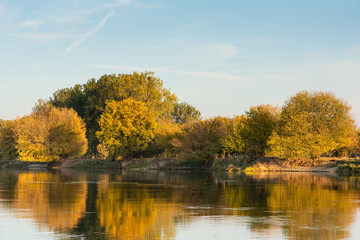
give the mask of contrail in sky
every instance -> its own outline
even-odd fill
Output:
[[[95,33],[105,25],[109,17],[113,16],[115,14],[114,10],[111,10],[108,14],[99,21],[94,28],[91,29],[83,35],[81,37],[70,44],[67,49],[67,52],[69,52],[75,49],[84,41],[93,34]]]

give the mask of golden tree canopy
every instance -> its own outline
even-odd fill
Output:
[[[109,102],[99,120],[100,130],[96,134],[100,141],[99,151],[106,156],[106,152],[113,158],[132,155],[136,152],[145,150],[150,142],[154,137],[155,117],[152,111],[142,102],[129,99],[121,101],[113,101]]]
[[[87,143],[85,125],[81,119],[74,110],[65,108],[44,107],[31,115],[23,118],[16,127],[16,147],[19,155],[19,159],[23,161],[34,161],[47,162],[73,156],[80,156],[86,153],[87,149]]]
[[[283,108],[281,114],[278,131],[273,133],[268,143],[270,148],[267,155],[283,158],[315,158],[334,151],[343,151],[354,148],[357,143],[357,138],[355,122],[350,113],[351,107],[344,101],[335,97],[334,94],[326,92],[312,92],[302,91],[289,99]]]

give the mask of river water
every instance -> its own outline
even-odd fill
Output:
[[[0,239],[156,239],[304,239],[360,239],[360,177],[343,177],[336,175],[327,175],[296,173],[279,174],[265,173],[252,175],[198,172],[129,171],[115,172],[97,172],[68,170],[50,171],[28,171],[0,170]]]

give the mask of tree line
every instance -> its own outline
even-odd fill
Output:
[[[324,156],[345,156],[358,153],[358,129],[350,113],[351,107],[343,100],[328,92],[314,92],[302,91],[291,97],[280,107],[265,105],[253,106],[243,114],[231,118],[218,116],[213,118],[203,119],[200,112],[189,104],[179,101],[175,94],[163,87],[163,82],[151,72],[139,73],[135,72],[131,74],[104,75],[98,79],[90,79],[87,83],[56,91],[50,99],[39,101],[29,116],[0,122],[0,157],[4,159],[18,159],[24,161],[39,161],[46,162],[85,155],[100,157],[114,160],[123,158],[146,157],[174,157],[191,161],[203,161],[211,165],[214,159],[219,156],[236,155],[244,155],[254,158],[266,156],[288,159],[312,159]]]

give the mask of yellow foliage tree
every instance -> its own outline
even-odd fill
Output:
[[[23,161],[31,161],[48,162],[68,157],[76,156],[80,156],[86,153],[87,149],[87,141],[85,135],[86,132],[84,123],[74,110],[65,108],[45,107],[30,115],[21,119],[16,128],[16,147],[19,155],[19,159]]]
[[[345,102],[335,97],[332,93],[322,92],[312,92],[302,91],[289,99],[283,108],[281,114],[278,129],[272,135],[268,143],[269,145],[268,155],[283,158],[316,158],[336,151],[346,153],[347,150],[355,148],[357,144],[357,133],[355,123],[350,114],[351,107]]]
[[[154,137],[154,128],[156,124],[154,114],[146,107],[145,103],[129,99],[121,101],[115,101],[109,102],[99,120],[100,130],[96,134],[100,141],[99,152],[108,152],[109,156],[113,159],[117,157],[134,155],[137,152],[145,150],[148,146],[150,142]]]
[[[179,125],[168,119],[160,119],[162,120],[158,120],[156,126],[154,130],[154,134],[155,136],[149,150],[150,154],[155,155],[160,155],[165,157],[170,156],[174,154],[174,147],[172,143],[172,141],[177,135],[181,134],[181,129]]]

